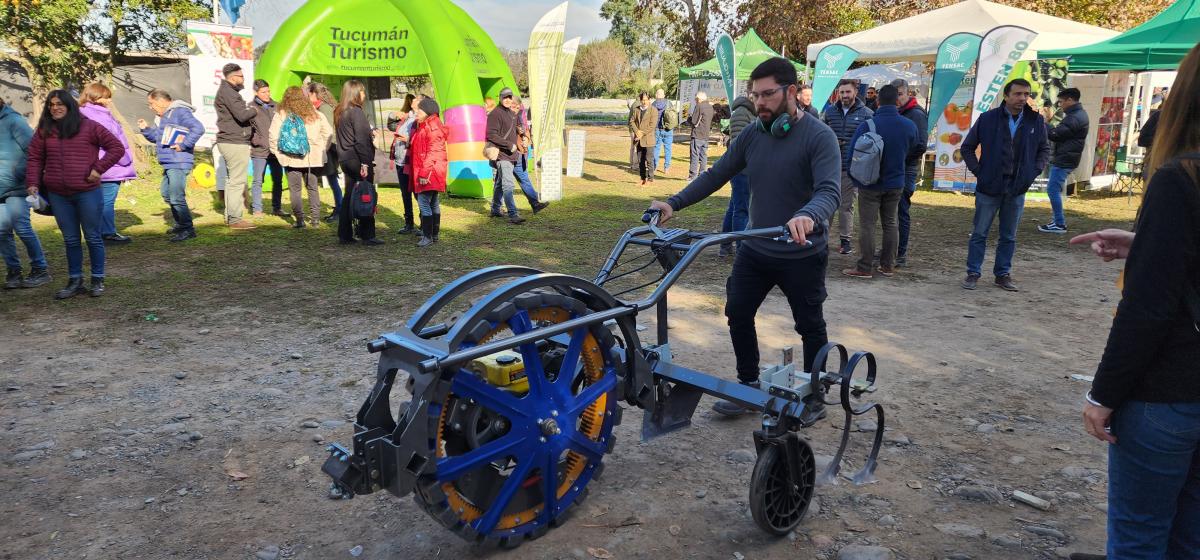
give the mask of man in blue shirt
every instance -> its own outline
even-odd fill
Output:
[[[961,285],[965,289],[972,290],[976,288],[985,255],[987,236],[994,218],[999,215],[999,239],[997,243],[994,271],[996,285],[1007,291],[1019,291],[1011,276],[1011,267],[1016,244],[1016,232],[1023,210],[1025,195],[1032,183],[1044,170],[1049,159],[1050,149],[1045,122],[1042,116],[1028,104],[1031,91],[1030,83],[1023,79],[1015,79],[1005,85],[1003,104],[982,114],[971,128],[961,146],[961,155],[966,167],[977,177],[973,231],[970,238],[967,262],[967,274]],[[976,148],[981,148],[981,155],[976,156]]]

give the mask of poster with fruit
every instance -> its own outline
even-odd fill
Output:
[[[191,86],[191,104],[196,107],[195,116],[205,125],[206,133],[196,145],[203,148],[211,146],[215,140],[216,130],[216,113],[213,104],[216,92],[223,79],[222,66],[233,61],[241,67],[247,85],[253,83],[253,51],[252,28],[215,24],[208,22],[190,20],[185,22],[188,51],[189,74]],[[240,93],[248,102],[252,95],[251,88],[246,86]]]
[[[1122,130],[1125,119],[1126,95],[1129,90],[1129,72],[1110,73],[1106,81],[1104,96],[1101,100],[1101,106],[1097,129],[1096,144],[1092,173],[1093,177],[1115,174],[1117,154],[1121,146]]]
[[[1032,96],[1030,102],[1030,106],[1042,113],[1044,117],[1048,114],[1047,121],[1050,126],[1058,125],[1064,115],[1058,105],[1057,96],[1062,90],[1067,88],[1067,61],[1063,59],[1051,60],[1020,61],[1016,63],[1004,83],[1020,77],[1031,83]]]
[[[975,80],[974,75],[967,75],[953,95],[950,102],[937,118],[933,189],[945,191],[974,192],[976,178],[967,169],[961,156],[961,145],[971,126]]]

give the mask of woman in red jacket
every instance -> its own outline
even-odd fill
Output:
[[[426,97],[417,106],[415,112],[418,125],[410,143],[411,168],[409,174],[413,192],[417,194],[421,218],[421,238],[418,242],[418,247],[425,247],[437,241],[440,228],[440,204],[438,200],[439,193],[446,191],[447,164],[447,153],[446,142],[448,130],[439,118],[440,108],[432,98]]]
[[[29,146],[26,179],[27,190],[32,196],[44,191],[63,236],[67,254],[69,278],[67,286],[55,294],[55,299],[66,299],[85,292],[96,298],[104,292],[105,252],[102,234],[104,200],[100,177],[122,159],[126,151],[120,140],[100,124],[82,116],[76,101],[64,90],[54,90],[47,98],[37,128]],[[81,240],[86,238],[91,268],[91,287],[85,288],[82,279],[83,254]]]

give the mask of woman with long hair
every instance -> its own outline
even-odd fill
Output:
[[[448,129],[440,120],[440,108],[434,99],[426,97],[420,101],[415,111],[416,118],[418,123],[411,142],[411,167],[408,172],[412,190],[416,193],[421,217],[421,232],[422,236],[418,242],[418,247],[424,247],[438,241],[440,229],[440,211],[439,194],[445,192],[447,187],[447,143]]]
[[[340,168],[337,155],[336,137],[328,150],[326,163],[320,175],[328,184],[334,197],[334,210],[326,217],[324,221],[332,223],[338,219],[341,201],[343,195],[339,180]],[[324,116],[332,126],[335,120],[334,112],[337,103],[328,87],[319,82],[311,82],[304,88],[311,103]]]
[[[86,86],[78,100],[80,109],[83,116],[100,124],[120,141],[125,150],[125,154],[118,163],[105,172],[101,178],[101,186],[104,196],[103,223],[101,233],[105,244],[128,244],[132,239],[117,232],[115,221],[115,203],[122,183],[137,177],[127,139],[122,126],[112,112],[112,94],[111,89],[97,81]],[[104,155],[102,150],[100,158]]]
[[[1162,110],[1149,164],[1150,180],[1132,232],[1110,229],[1077,236],[1071,243],[1090,243],[1094,252],[1106,261],[1125,257],[1121,300],[1083,413],[1086,432],[1109,445],[1108,470],[1107,559],[1200,559],[1200,367],[1200,215],[1200,76],[1200,44],[1182,60],[1170,95]]]
[[[288,87],[277,107],[269,129],[269,145],[272,152],[283,166],[287,180],[295,228],[304,228],[306,224],[301,190],[307,190],[309,199],[308,226],[319,227],[321,218],[318,176],[322,173],[333,134],[333,128],[323,115],[315,109],[302,89],[297,86]]]
[[[354,217],[351,201],[354,183],[363,180],[374,183],[374,147],[372,130],[363,107],[366,101],[366,90],[362,81],[351,79],[343,85],[340,101],[335,110],[336,141],[340,166],[346,175],[347,182],[340,208],[338,234],[341,244],[351,244],[355,242],[355,233],[364,245],[379,245],[384,243],[376,238],[374,216]]]
[[[31,195],[45,194],[63,236],[67,256],[69,280],[67,286],[55,294],[55,299],[66,299],[85,292],[96,298],[104,293],[105,251],[102,234],[104,199],[100,178],[126,155],[120,140],[98,123],[82,116],[75,100],[65,90],[54,90],[47,96],[37,128],[29,146],[26,179],[27,192]],[[87,243],[91,270],[91,288],[85,288],[82,278],[83,253],[82,242],[85,238]]]

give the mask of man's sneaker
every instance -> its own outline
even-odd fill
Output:
[[[503,218],[506,216],[505,215],[497,211],[493,210],[490,214],[491,219],[492,218]]]
[[[243,220],[229,224],[228,228],[235,230],[251,230],[256,229],[256,225],[252,222],[248,220],[243,219]]]
[[[131,243],[132,239],[130,237],[117,233],[106,235],[102,238],[105,245],[122,245]]]
[[[718,253],[718,257],[723,258],[733,256],[735,251],[733,243],[721,243]]]
[[[1044,233],[1063,234],[1067,233],[1067,228],[1064,226],[1052,223],[1038,226],[1038,230]]]
[[[968,290],[975,290],[977,286],[977,283],[981,275],[972,274],[968,274],[962,282],[962,288]]]
[[[514,215],[508,219],[510,224],[517,225],[524,223],[527,220],[519,215]]]
[[[739,404],[725,400],[718,400],[712,407],[713,411],[725,417],[736,417],[751,412],[751,410]],[[742,384],[757,389],[761,386],[757,380],[753,382],[741,382]]]
[[[176,234],[189,228],[182,225],[177,224],[168,230],[168,234]]]
[[[33,267],[30,273],[24,280],[21,286],[23,288],[34,288],[39,287],[48,283],[52,280],[47,268],[43,268]]]
[[[19,268],[8,268],[5,282],[4,289],[16,289],[22,287],[24,280],[22,276],[22,269],[18,267]]]
[[[856,267],[845,269],[842,272],[843,275],[849,276],[855,278],[865,279],[869,279],[873,278],[873,274],[870,272],[861,270]]]
[[[890,278],[895,275],[895,268],[888,268],[880,266],[877,270],[882,276]]]
[[[850,239],[841,239],[839,253],[845,255],[853,254],[853,250]]]
[[[180,242],[196,238],[196,234],[194,229],[189,228],[180,231],[176,233],[168,240],[171,242]]]
[[[1015,292],[1020,291],[1013,281],[1011,275],[996,276],[995,284],[1002,289],[1006,291]]]
[[[810,402],[805,402],[805,408],[799,419],[802,426],[810,426],[823,419],[827,416],[825,405],[818,401],[814,400]]]
[[[532,206],[532,212],[535,214],[548,207],[551,204],[548,202],[538,202]]]

